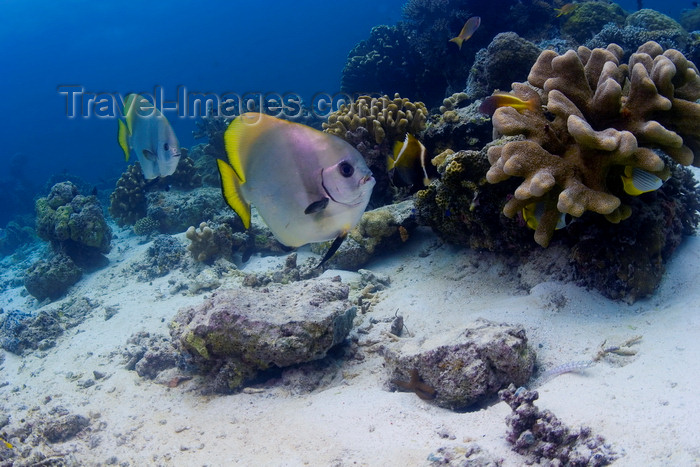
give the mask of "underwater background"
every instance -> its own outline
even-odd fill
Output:
[[[433,465],[700,465],[700,409],[696,382],[700,367],[700,236],[700,7],[692,1],[525,0],[191,1],[0,1],[3,100],[0,229],[0,465]],[[246,110],[275,113],[260,96],[297,96],[303,105],[283,107],[282,118],[261,117],[263,131],[244,124],[255,116],[205,115],[203,109],[171,110],[183,90],[192,98],[234,94],[254,101]],[[162,93],[166,119],[118,118],[124,97]],[[322,110],[319,96],[338,99]]]
[[[401,14],[402,0],[375,1],[363,0],[346,3],[325,2],[320,0],[243,2],[215,0],[204,3],[182,0],[144,4],[140,2],[97,2],[72,0],[64,2],[38,1],[3,1],[0,5],[3,24],[0,30],[0,61],[3,65],[0,81],[4,97],[0,103],[3,119],[0,135],[3,141],[0,186],[3,192],[22,191],[21,206],[4,206],[0,212],[0,226],[4,226],[18,208],[33,210],[33,195],[41,190],[52,175],[65,173],[79,177],[101,189],[112,188],[126,165],[117,138],[116,118],[67,118],[66,113],[66,96],[59,93],[58,87],[64,85],[82,86],[86,92],[101,93],[153,92],[154,86],[162,86],[168,99],[175,99],[178,85],[199,92],[293,92],[308,98],[316,92],[333,92],[339,89],[340,77],[349,49],[367,36],[372,25],[396,23]],[[179,119],[167,114],[183,146],[188,148],[193,142],[194,118]]]

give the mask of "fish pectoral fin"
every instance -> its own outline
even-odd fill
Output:
[[[147,149],[144,149],[142,152],[144,157],[148,160],[154,162],[158,161],[157,160],[157,155],[153,152]]]
[[[333,256],[341,245],[348,234],[348,230],[344,230],[338,237],[336,237],[322,259],[316,267],[320,267]]]
[[[250,228],[251,216],[251,206],[245,199],[240,191],[241,183],[239,177],[231,166],[221,159],[217,159],[217,163],[220,175],[222,192],[224,198],[226,202],[238,215],[241,219],[246,229]]]
[[[323,199],[313,202],[308,205],[304,211],[305,214],[311,214],[319,212],[326,208],[329,202],[329,198],[321,198]]]
[[[128,143],[129,131],[125,122],[121,118],[118,121],[119,128],[118,126],[118,142],[125,154],[125,160],[128,162],[130,155],[130,151]]]

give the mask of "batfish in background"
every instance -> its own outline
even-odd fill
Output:
[[[132,151],[135,153],[141,167],[144,177],[148,180],[171,175],[175,172],[181,156],[179,143],[174,131],[168,121],[152,103],[138,94],[129,94],[126,99],[124,109],[124,115],[119,120],[118,141],[125,154],[126,161],[128,161]]]
[[[245,113],[232,121],[225,133],[225,145],[228,161],[217,160],[221,179],[223,195],[228,205],[237,212],[247,229],[250,225],[251,204],[255,206],[260,215],[280,242],[290,247],[336,239],[321,263],[325,262],[337,250],[348,231],[359,221],[369,201],[375,181],[361,154],[348,143],[337,137],[306,126],[258,113]]]

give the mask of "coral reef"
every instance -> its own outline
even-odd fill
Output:
[[[654,10],[643,9],[630,15],[622,28],[613,23],[608,23],[591,39],[584,43],[587,48],[604,48],[611,43],[617,44],[630,54],[648,41],[654,41],[658,43],[665,49],[676,49],[685,50],[690,39],[689,34],[674,20]],[[628,59],[628,55],[623,58]]]
[[[133,230],[136,235],[143,236],[148,236],[158,231],[159,227],[159,222],[150,217],[145,217],[135,222]]]
[[[593,435],[590,428],[584,427],[574,430],[567,427],[549,410],[540,411],[533,403],[539,396],[537,391],[531,391],[521,387],[516,390],[516,386],[512,384],[499,392],[499,397],[510,406],[513,412],[507,416],[506,423],[510,428],[506,438],[515,452],[528,457],[528,463],[546,463],[541,465],[602,466],[608,465],[618,458],[616,454],[602,437]]]
[[[486,148],[479,151],[462,151],[455,153],[449,150],[434,159],[433,162],[438,164],[440,179],[434,182],[426,189],[418,192],[415,199],[416,214],[419,225],[430,225],[444,241],[479,249],[509,253],[522,252],[535,243],[531,240],[531,234],[520,222],[500,215],[508,196],[517,186],[514,180],[509,180],[501,184],[493,185],[486,182],[486,174],[490,166],[486,156]]]
[[[84,321],[100,304],[96,301],[82,297],[77,299],[68,300],[56,309],[42,310],[36,314],[15,310],[9,310],[4,312],[0,308],[0,347],[18,355],[22,355],[31,350],[43,350],[53,347],[57,338],[66,330],[76,326]]]
[[[458,105],[451,102],[455,95],[450,98],[446,98],[441,107],[441,113],[432,115],[428,126],[421,135],[422,141],[429,154],[437,155],[449,149],[455,151],[466,149],[479,149],[492,139],[492,128],[489,117],[479,111],[479,103],[475,102],[468,105],[468,101],[462,100]]]
[[[208,226],[206,222],[202,222],[197,230],[193,225],[188,228],[185,235],[191,242],[187,249],[196,261],[203,262],[211,260],[221,256],[226,257],[231,257],[233,246],[233,241],[231,228],[226,224],[219,225],[214,228]]]
[[[618,179],[625,167],[635,167],[666,178],[669,170],[655,150],[659,149],[684,166],[693,163],[696,150],[700,150],[699,104],[694,102],[700,95],[700,81],[695,66],[676,50],[663,51],[657,43],[649,42],[640,47],[627,64],[618,64],[623,51],[613,43],[606,49],[590,50],[583,47],[560,56],[552,51],[544,51],[532,68],[527,83],[513,83],[513,94],[524,100],[533,99],[543,102],[547,110],[520,112],[510,106],[497,109],[493,117],[494,131],[503,135],[525,137],[489,148],[488,157],[492,165],[487,174],[488,182],[497,183],[514,176],[525,178],[502,210],[510,218],[532,203],[542,203],[544,211],[535,232],[535,240],[542,246],[548,245],[563,212],[579,218],[587,210],[605,215],[609,221],[617,223],[631,215],[631,208],[620,199],[627,198]],[[629,87],[624,83],[629,76]]]
[[[348,301],[349,286],[330,280],[295,282],[287,285],[272,284],[263,290],[245,288],[234,291],[217,292],[200,306],[180,309],[171,325],[171,335],[174,342],[191,356],[193,363],[210,376],[212,389],[218,392],[230,392],[239,390],[241,386],[252,380],[261,371],[273,368],[279,368],[323,358],[332,347],[342,342],[350,331],[356,310]]]
[[[117,182],[117,186],[110,196],[110,200],[109,213],[119,226],[132,225],[138,220],[146,216],[146,207],[145,188],[146,182],[138,162],[133,163],[135,164],[130,165]]]
[[[99,202],[95,196],[84,196],[79,194],[77,187],[70,182],[63,182],[53,186],[47,198],[39,198],[36,203],[36,229],[38,237],[51,242],[54,249],[62,249],[77,262],[91,255],[97,255],[110,252],[112,233],[104,218]]]
[[[479,318],[464,330],[446,334],[439,339],[431,339],[430,343],[415,344],[414,339],[404,341],[404,346],[399,352],[389,351],[385,356],[391,372],[390,388],[410,387],[422,398],[431,399],[439,406],[455,410],[463,410],[496,394],[498,390],[512,383],[524,384],[531,378],[535,357],[534,351],[528,346],[523,327],[496,323]]]
[[[617,225],[594,213],[586,213],[577,221],[560,231],[562,242],[555,253],[545,255],[533,240],[530,229],[525,228],[521,216],[511,219],[499,214],[511,194],[520,182],[512,178],[496,185],[487,183],[485,178],[489,165],[484,151],[463,151],[453,154],[447,153],[435,158],[441,178],[417,194],[415,201],[417,221],[422,225],[429,225],[444,240],[451,243],[508,254],[519,259],[525,268],[545,269],[555,274],[562,274],[581,285],[594,288],[609,298],[631,302],[650,294],[656,289],[663,275],[666,263],[682,240],[683,236],[692,235],[699,221],[700,197],[695,179],[689,169],[667,162],[671,168],[671,177],[657,191],[638,197],[630,197],[627,201],[635,215]],[[564,258],[559,272],[553,266],[552,256]],[[540,265],[539,258],[544,258],[544,263]],[[535,285],[525,283],[524,288]]]
[[[582,2],[571,14],[567,16],[561,27],[562,34],[573,37],[579,44],[591,38],[601,30],[607,23],[613,23],[620,28],[625,24],[626,15],[623,9],[618,5],[614,3],[598,2]]]
[[[475,59],[467,80],[466,93],[473,99],[479,99],[490,95],[494,90],[510,88],[512,82],[525,80],[532,65],[536,60],[542,50],[534,44],[522,38],[513,32],[505,32],[495,36],[488,47],[477,52]]]
[[[48,260],[39,260],[27,269],[24,280],[24,285],[28,292],[38,300],[42,301],[47,299],[54,300],[62,296],[73,285],[79,281],[82,276],[82,271],[68,255],[59,252],[55,254]]]
[[[184,245],[174,237],[167,235],[157,235],[147,250],[144,260],[134,265],[134,272],[136,272],[138,280],[143,281],[148,281],[158,277],[162,277],[180,265],[186,251]]]
[[[193,146],[188,152],[189,156],[193,159],[195,167],[202,180],[202,184],[206,186],[219,186],[220,182],[218,170],[216,162],[216,158],[207,152],[211,150],[211,144],[204,143]],[[220,137],[223,138],[223,131]],[[222,157],[226,158],[225,153]]]
[[[574,269],[575,280],[580,284],[595,288],[607,297],[631,302],[652,294],[658,286],[663,276],[666,264],[685,236],[694,235],[699,221],[700,193],[692,173],[686,168],[676,165],[672,167],[671,176],[660,189],[648,194],[630,199],[629,204],[634,214],[631,218],[618,224],[611,224],[599,216],[592,214],[584,215],[581,222],[572,223],[567,230],[567,236],[574,241],[569,257]]]
[[[202,186],[202,178],[199,174],[193,158],[187,156],[189,151],[185,148],[181,148],[181,157],[176,170],[172,175],[163,178],[162,182],[180,190],[192,190]]]
[[[323,124],[324,131],[343,138],[355,147],[362,154],[376,181],[369,206],[375,207],[390,203],[393,197],[393,192],[387,169],[387,157],[393,153],[393,144],[397,141],[403,141],[407,132],[417,136],[425,127],[429,112],[422,102],[412,102],[395,94],[393,99],[386,96],[375,98],[361,95],[354,103],[341,105],[337,111],[329,115],[327,122]]]
[[[396,73],[402,71],[407,72],[411,58],[408,54],[408,42],[403,32],[395,26],[380,25],[371,29],[369,38],[358,43],[349,53],[341,78],[341,91],[348,93],[377,94],[397,93],[405,95],[411,95],[415,94],[414,84],[408,80],[396,80]]]
[[[172,191],[162,191],[150,192],[146,194],[147,206],[147,216],[159,223],[159,233],[172,234],[183,232],[193,225],[198,225],[202,222],[212,218],[221,210],[227,209],[219,188],[204,187],[190,192]]]
[[[356,226],[349,232],[348,236],[336,253],[328,262],[330,266],[347,270],[357,270],[367,264],[372,257],[379,253],[393,250],[400,247],[416,226],[413,201],[409,200],[399,203],[385,206],[365,212]],[[312,251],[322,255],[330,245],[330,241],[312,245]]]

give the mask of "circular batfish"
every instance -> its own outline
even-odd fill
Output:
[[[135,153],[140,164],[145,179],[150,180],[171,175],[175,172],[180,159],[181,153],[177,137],[165,116],[146,99],[138,94],[129,94],[125,102],[123,117],[118,120],[119,126],[118,141],[124,152],[126,161],[128,161],[131,151]]]
[[[250,227],[251,203],[280,242],[292,248],[309,243],[325,241],[336,238],[336,248],[350,229],[359,221],[369,201],[375,181],[363,158],[357,150],[339,137],[299,124],[282,120],[261,113],[245,113],[232,121],[225,133],[225,144],[228,162],[217,159],[225,201],[239,214],[246,228]]]

